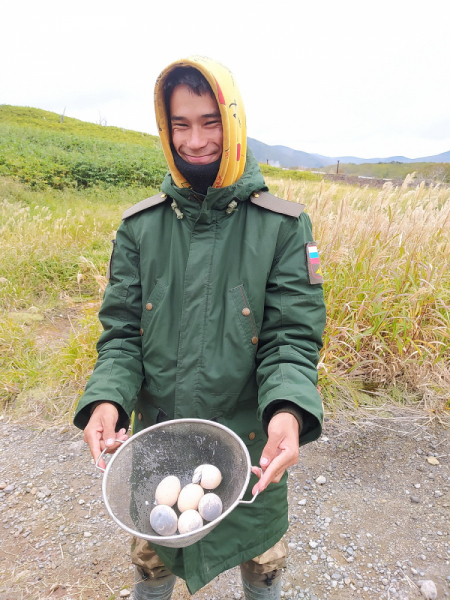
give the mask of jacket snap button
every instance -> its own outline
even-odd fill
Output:
[[[255,433],[253,432],[251,432],[248,437],[249,437],[250,441],[251,440],[255,439]]]
[[[242,314],[245,316],[249,316],[251,311],[250,310],[249,308],[245,307],[246,308],[242,309]]]
[[[146,309],[149,311],[151,311],[153,307],[152,303],[147,303],[146,305]]]
[[[142,336],[144,332],[144,331],[141,327],[140,331],[140,335]]]
[[[256,345],[258,342],[258,337],[254,336],[251,341],[253,345]]]
[[[138,413],[138,418],[141,422],[143,418],[143,415],[140,413]]]

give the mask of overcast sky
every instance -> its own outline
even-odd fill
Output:
[[[366,158],[404,155],[412,158],[450,151],[450,0],[295,0],[259,1],[169,0],[76,0],[16,0],[2,4],[0,48],[0,103],[42,108],[92,122],[105,119],[108,124],[156,134],[153,104],[153,86],[158,73],[172,61],[193,54],[207,55],[226,64],[235,75],[246,107],[248,135],[268,144],[281,144],[299,150],[333,156],[352,155]]]

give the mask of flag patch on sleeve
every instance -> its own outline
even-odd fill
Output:
[[[316,242],[307,242],[305,245],[306,261],[308,272],[309,283],[312,285],[317,284],[322,284],[324,280],[321,269],[319,256],[318,249]]]

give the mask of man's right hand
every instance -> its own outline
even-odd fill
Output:
[[[91,453],[96,462],[102,451],[106,448],[108,453],[114,453],[121,444],[114,441],[117,439],[123,441],[127,440],[126,430],[122,429],[116,433],[115,428],[119,414],[117,408],[109,402],[105,402],[98,405],[93,412],[87,425],[84,431],[84,441],[89,445]],[[102,458],[98,466],[104,469],[107,466]]]

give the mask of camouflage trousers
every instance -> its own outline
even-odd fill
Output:
[[[252,559],[241,564],[241,571],[247,580],[252,582],[265,581],[269,573],[272,578],[282,569],[286,567],[286,559],[288,555],[288,546],[284,539],[282,539],[269,549],[262,554]],[[147,541],[140,538],[133,537],[131,547],[131,557],[132,563],[141,569],[146,576],[152,579],[159,579],[172,574],[163,563],[155,551],[148,545]]]

